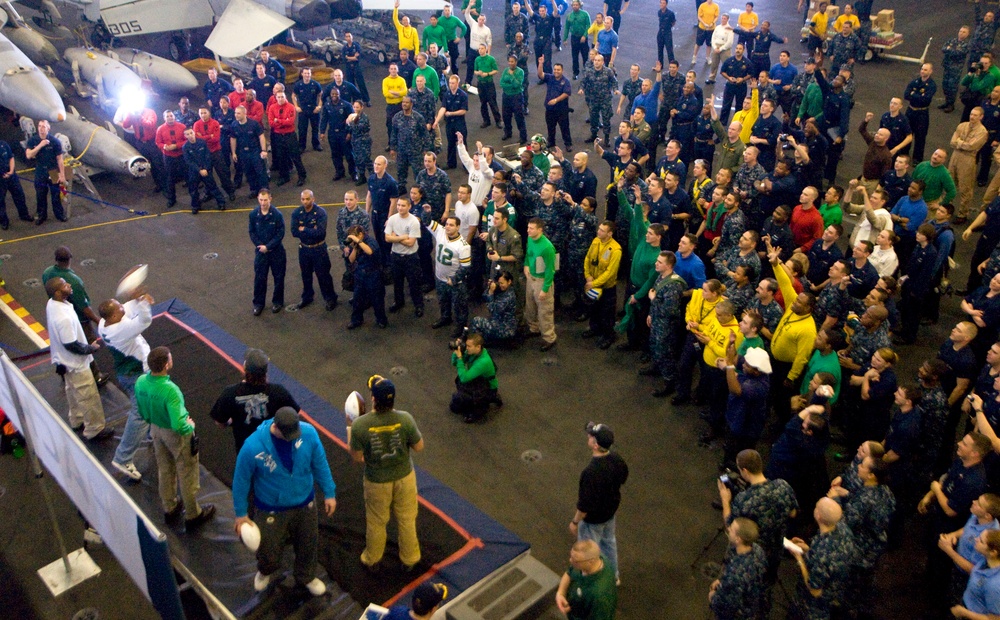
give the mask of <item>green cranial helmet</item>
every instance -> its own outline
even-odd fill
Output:
[[[539,144],[543,150],[547,148],[547,141],[545,137],[541,134],[536,134],[531,138],[531,142]]]

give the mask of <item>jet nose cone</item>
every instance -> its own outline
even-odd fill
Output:
[[[0,103],[6,107],[37,120],[42,118],[54,121],[64,120],[66,116],[65,106],[50,81],[38,70],[38,69],[17,68],[0,75]]]

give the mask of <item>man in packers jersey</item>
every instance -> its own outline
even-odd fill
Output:
[[[440,308],[440,318],[432,324],[432,328],[437,329],[455,323],[451,336],[458,337],[468,323],[468,299],[467,280],[471,263],[471,247],[460,231],[461,224],[458,217],[448,217],[444,226],[432,219],[432,207],[425,203],[423,215],[424,224],[434,237],[435,286]]]

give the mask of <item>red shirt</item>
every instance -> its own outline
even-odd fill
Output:
[[[255,99],[252,103],[243,102],[243,104],[247,110],[247,117],[257,121],[259,123],[263,124],[263,120],[265,115],[265,110],[263,104]]]
[[[206,143],[210,153],[218,152],[221,148],[220,142],[221,130],[220,124],[215,120],[210,118],[207,122],[200,120],[196,121],[193,126],[197,138],[203,139]]]
[[[230,102],[230,105],[233,110],[237,107],[245,103],[246,95],[246,91],[239,92],[235,91],[228,93],[228,98]]]
[[[154,141],[156,137],[158,117],[152,109],[147,108],[137,115],[130,112],[123,120],[122,123],[123,128],[132,128],[136,137],[139,141],[146,142]]]
[[[165,123],[157,128],[156,133],[156,143],[158,147],[165,156],[179,158],[183,156],[182,146],[186,141],[184,134],[186,127],[181,123],[175,122],[169,124]],[[168,151],[163,147],[172,144],[178,148]]]
[[[807,252],[811,247],[815,240],[821,238],[824,228],[824,222],[819,210],[814,207],[808,210],[804,210],[801,204],[794,208],[791,216],[790,225],[793,235],[794,242],[796,247],[802,248],[803,252]]]
[[[296,113],[294,105],[286,101],[284,104],[276,104],[269,106],[267,111],[268,115],[268,122],[271,129],[275,134],[288,134],[295,131],[295,125]]]

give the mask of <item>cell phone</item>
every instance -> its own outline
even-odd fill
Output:
[[[729,484],[730,480],[729,475],[727,474],[723,474],[719,476],[719,480],[724,484]]]

